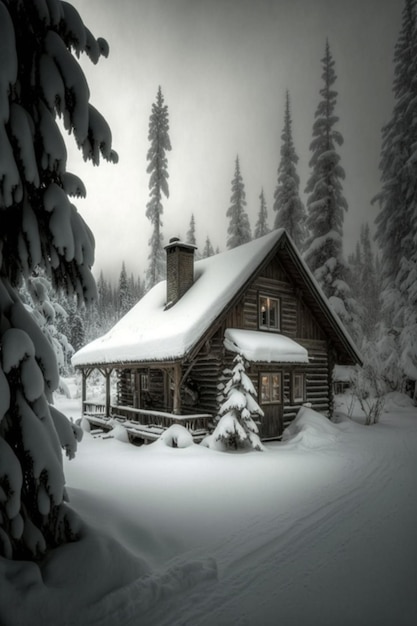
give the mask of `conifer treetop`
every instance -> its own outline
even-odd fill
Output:
[[[228,250],[234,248],[251,240],[251,234],[248,216],[245,210],[246,202],[246,195],[243,180],[240,169],[240,165],[239,156],[236,155],[234,176],[232,180],[232,191],[230,201],[230,205],[225,215],[229,218],[227,246]]]
[[[292,122],[290,106],[290,96],[287,90],[286,98],[283,130],[281,136],[282,143],[280,152],[281,158],[278,170],[278,176],[277,185],[274,194],[274,203],[273,208],[276,213],[275,219],[274,228],[285,228],[298,248],[301,249],[305,238],[305,210],[299,194],[299,186],[300,180],[296,168],[298,161],[298,157],[295,150],[292,132]]]
[[[150,251],[148,257],[149,263],[146,275],[146,284],[148,290],[163,278],[165,266],[164,259],[162,227],[162,215],[163,211],[162,196],[169,197],[168,175],[168,160],[165,152],[172,150],[169,135],[168,107],[164,102],[161,86],[159,86],[155,102],[152,106],[152,111],[150,116],[148,137],[150,145],[147,155],[148,164],[147,171],[150,175],[149,185],[150,193],[150,199],[147,205],[146,214],[153,227],[152,235],[149,240]]]

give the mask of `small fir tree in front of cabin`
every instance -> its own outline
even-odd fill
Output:
[[[257,222],[256,221],[254,236],[255,239],[259,238],[269,233],[271,229],[269,228],[268,221],[268,214],[266,202],[263,188],[259,197],[260,205]]]
[[[91,269],[94,258],[94,237],[70,198],[85,195],[85,187],[80,179],[67,171],[67,150],[56,118],[60,116],[64,127],[74,138],[85,159],[98,166],[101,158],[115,162],[110,129],[101,114],[91,105],[88,84],[76,57],[85,52],[94,64],[109,52],[105,40],[95,39],[72,4],[55,0],[44,2],[0,1],[0,32],[1,52],[0,75],[0,211],[3,221],[0,236],[0,555],[9,559],[30,560],[41,559],[48,551],[79,536],[80,523],[76,515],[67,505],[62,448],[71,459],[76,450],[78,429],[52,405],[52,394],[59,386],[59,373],[53,347],[19,297],[18,287],[36,271],[42,270],[54,288],[77,294],[80,301],[88,302],[94,299],[96,291]]]
[[[300,180],[296,168],[298,161],[298,157],[295,150],[292,132],[292,121],[290,107],[290,98],[289,93],[287,90],[283,130],[281,136],[282,143],[280,152],[281,158],[278,170],[278,176],[277,185],[274,194],[274,200],[273,209],[276,213],[274,225],[274,229],[284,228],[291,237],[298,249],[301,250],[304,243],[306,232],[306,228],[305,224],[306,218],[305,208],[300,198],[299,189]]]
[[[150,175],[149,187],[150,191],[150,199],[147,205],[146,215],[152,224],[153,230],[149,240],[150,252],[148,257],[149,263],[146,273],[146,289],[149,290],[164,277],[165,269],[165,262],[163,246],[162,223],[161,217],[163,212],[162,196],[169,197],[168,174],[168,163],[166,152],[171,150],[171,144],[169,134],[168,106],[164,104],[164,98],[160,86],[157,93],[156,101],[152,106],[152,112],[150,117],[148,138],[151,144],[147,154],[148,166],[147,171]]]
[[[239,157],[237,156],[235,162],[235,170],[231,185],[232,191],[230,201],[230,206],[225,214],[229,219],[227,244],[227,248],[231,249],[251,241],[251,232],[248,215],[245,210],[246,202],[246,196],[244,184],[240,169]]]
[[[248,449],[261,450],[265,449],[259,438],[259,430],[255,421],[264,415],[256,400],[256,391],[246,371],[244,358],[238,353],[233,361],[233,368],[225,373],[224,378],[226,382],[220,384],[219,397],[221,404],[218,414],[216,426],[211,436],[212,440],[218,442],[226,449]]]

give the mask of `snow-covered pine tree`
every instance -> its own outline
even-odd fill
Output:
[[[381,328],[381,335],[388,333],[398,341],[394,351],[398,354],[398,367],[404,377],[416,381],[414,394],[417,400],[417,294],[415,288],[417,273],[417,78],[417,17],[415,0],[406,0],[403,11],[401,30],[395,47],[394,58],[395,74],[393,90],[395,100],[391,120],[382,128],[382,147],[380,164],[382,188],[376,198],[380,205],[380,211],[376,219],[377,228],[375,237],[379,247],[382,264],[382,303],[384,322]]]
[[[377,227],[375,237],[382,253],[382,265],[383,287],[386,295],[395,288],[395,282],[399,271],[402,255],[409,259],[413,250],[414,219],[417,196],[416,191],[417,182],[415,172],[416,168],[414,156],[417,137],[417,130],[415,119],[417,112],[416,95],[417,91],[416,62],[415,57],[417,44],[416,39],[416,0],[405,0],[402,27],[395,48],[394,57],[395,75],[393,87],[395,102],[391,120],[382,128],[382,147],[380,164],[382,189],[375,199],[380,203],[380,211],[375,221]],[[387,311],[390,323],[392,320],[392,312]]]
[[[74,352],[74,349],[72,345],[68,333],[60,331],[60,326],[67,325],[69,314],[60,303],[54,294],[50,283],[44,275],[35,275],[26,280],[26,285],[29,297],[29,306],[34,317],[37,323],[53,348],[57,361],[59,372],[61,376],[67,375],[71,366],[70,359]]]
[[[235,170],[231,185],[232,189],[230,202],[230,206],[225,214],[229,219],[227,244],[227,248],[230,249],[251,241],[251,233],[248,215],[245,210],[246,202],[246,196],[244,184],[240,169],[239,157],[237,156],[235,162]]]
[[[123,260],[121,270],[119,278],[118,289],[118,317],[119,319],[125,315],[132,307],[134,304],[134,296],[133,292],[134,284],[132,284],[132,280],[128,280],[125,263]]]
[[[187,243],[192,245],[196,245],[195,226],[195,219],[194,214],[192,214],[190,220],[189,230],[187,232],[186,237],[186,241]]]
[[[325,55],[322,60],[323,68],[322,76],[324,84],[320,91],[321,99],[317,108],[313,128],[313,139],[310,145],[312,156],[310,162],[311,173],[306,187],[307,199],[307,217],[306,224],[309,232],[305,245],[304,258],[327,297],[331,306],[339,316],[356,341],[360,340],[360,331],[359,310],[347,282],[348,268],[343,256],[343,230],[344,212],[348,209],[341,182],[345,176],[337,149],[343,142],[342,136],[335,128],[339,118],[335,114],[337,92],[332,88],[336,80],[333,60],[328,42],[326,42]]]
[[[211,436],[212,440],[219,442],[226,448],[264,450],[264,447],[259,438],[257,425],[253,418],[260,417],[264,414],[255,399],[256,392],[250,379],[246,373],[245,362],[241,355],[237,354],[233,361],[233,368],[227,372],[229,379],[220,391],[220,398],[224,399],[219,410],[216,427]]]
[[[70,325],[70,334],[69,339],[74,351],[77,351],[86,344],[84,323],[83,319],[78,310],[76,310],[74,314],[71,318]]]
[[[149,187],[150,191],[150,199],[147,205],[146,215],[153,226],[152,236],[149,240],[150,252],[148,257],[149,263],[146,274],[146,289],[148,290],[163,278],[165,270],[165,262],[163,246],[162,223],[161,217],[163,212],[162,195],[169,198],[168,173],[168,163],[166,152],[171,150],[171,144],[169,136],[169,125],[168,108],[164,101],[161,87],[159,86],[155,103],[153,103],[150,117],[148,138],[151,144],[147,154],[148,166],[147,171],[150,175]]]
[[[355,284],[358,278],[361,293],[358,300],[364,311],[363,318],[363,330],[365,338],[372,340],[374,339],[377,326],[380,321],[380,308],[379,303],[380,299],[379,280],[376,273],[375,260],[375,256],[372,247],[369,224],[366,223],[361,226],[360,240],[361,258],[360,273],[352,278]]]
[[[306,225],[305,227],[306,216],[305,209],[300,197],[299,190],[300,180],[296,168],[298,161],[298,157],[295,150],[292,132],[292,123],[289,92],[287,90],[283,130],[281,136],[282,143],[280,152],[281,158],[278,170],[278,174],[277,185],[274,194],[274,200],[273,209],[276,213],[274,227],[276,229],[284,227],[300,251],[304,243],[306,232]]]
[[[90,95],[86,79],[74,55],[85,52],[94,63],[109,52],[105,40],[95,39],[71,4],[57,0],[34,2],[0,0],[0,207],[2,218],[0,233],[0,340],[1,344],[0,373],[0,554],[8,558],[35,559],[53,547],[77,537],[79,522],[65,501],[66,497],[61,448],[72,458],[75,452],[78,432],[75,426],[50,404],[53,392],[59,385],[57,361],[52,347],[31,314],[20,300],[17,289],[23,278],[29,278],[35,269],[41,268],[56,288],[63,288],[88,301],[95,296],[95,284],[91,272],[94,255],[93,235],[68,197],[85,195],[85,187],[80,179],[66,171],[66,149],[57,121],[57,115],[61,116],[65,129],[72,133],[85,158],[98,165],[101,156],[110,161],[116,161],[109,127],[102,116],[89,102]]]
[[[206,239],[205,245],[203,249],[202,256],[202,258],[207,258],[214,255],[215,254],[214,249],[211,243],[209,236],[207,236]]]
[[[270,229],[268,223],[268,214],[266,202],[263,187],[261,193],[259,197],[260,202],[260,206],[259,210],[258,217],[255,227],[254,238],[259,238],[269,233]]]

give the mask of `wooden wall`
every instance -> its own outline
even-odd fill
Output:
[[[231,366],[234,355],[225,351],[223,347],[224,332],[227,327],[254,330],[259,330],[258,311],[258,301],[261,294],[279,298],[281,303],[281,326],[279,332],[293,339],[308,350],[309,364],[269,364],[265,365],[251,364],[247,372],[258,391],[260,372],[282,371],[283,377],[283,405],[278,409],[272,405],[263,405],[269,423],[261,428],[262,435],[267,437],[280,435],[283,429],[296,415],[302,403],[291,404],[291,380],[293,371],[305,372],[306,378],[306,402],[311,403],[313,409],[321,412],[328,413],[331,401],[331,393],[329,359],[329,347],[323,332],[312,314],[303,302],[301,293],[297,293],[279,262],[275,259],[247,289],[243,297],[229,313],[211,341],[212,358],[198,359],[190,374],[200,387],[200,409],[214,413],[217,409],[216,396],[216,381],[224,368]]]
[[[224,368],[232,366],[234,354],[226,351],[223,345],[224,332],[227,327],[258,330],[258,302],[260,294],[279,298],[281,303],[281,326],[279,332],[293,339],[308,350],[309,364],[251,364],[247,372],[254,385],[258,390],[260,372],[282,371],[283,385],[283,405],[264,405],[266,415],[260,433],[265,437],[279,436],[282,430],[297,414],[301,404],[291,404],[291,383],[293,371],[305,372],[306,378],[306,402],[311,403],[313,409],[326,413],[331,407],[330,347],[317,321],[303,302],[302,294],[295,289],[278,260],[274,259],[247,289],[241,300],[226,316],[221,325],[208,339],[193,362],[183,364],[184,383],[181,396],[183,413],[207,412],[216,415],[218,408],[218,384]],[[149,392],[140,396],[140,407],[161,410],[171,410],[169,371],[156,368],[148,369],[149,373]],[[135,393],[131,381],[131,371],[127,369],[119,372],[118,391],[118,403],[134,407]],[[138,386],[139,370],[137,370],[136,386]]]

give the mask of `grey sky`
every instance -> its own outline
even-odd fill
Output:
[[[336,65],[339,126],[346,142],[340,151],[346,175],[344,190],[350,209],[345,219],[346,251],[354,247],[362,221],[373,221],[378,208],[370,206],[370,200],[379,189],[380,126],[390,118],[392,103],[393,52],[401,22],[402,2],[391,0],[118,0],[71,0],[94,35],[105,37],[110,45],[110,56],[95,65],[82,61],[90,86],[92,103],[105,115],[113,131],[114,147],[121,157],[118,165],[87,166],[71,149],[69,168],[82,177],[87,186],[88,198],[76,204],[96,236],[96,269],[117,276],[124,259],[129,273],[145,271],[151,227],[144,214],[149,196],[146,154],[149,114],[160,84],[169,110],[172,152],[168,153],[170,198],[164,202],[163,231],[166,239],[175,234],[185,235],[192,211],[196,216],[197,238],[201,249],[208,234],[215,246],[225,249],[226,213],[229,203],[235,156],[239,153],[252,228],[258,212],[260,190],[264,187],[271,224],[274,218],[272,207],[281,140],[286,89],[290,89],[295,147],[300,158],[299,167],[302,192],[308,177],[312,126],[321,86],[321,60],[327,36]]]

